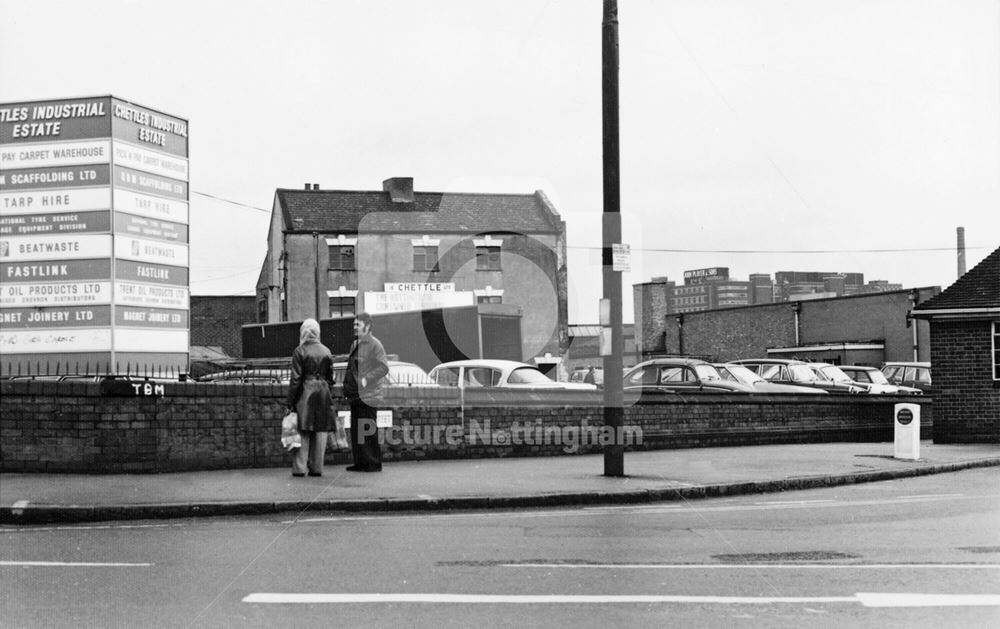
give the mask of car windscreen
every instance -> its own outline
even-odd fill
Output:
[[[753,385],[756,382],[763,382],[765,380],[746,367],[739,365],[728,365],[719,369],[720,374],[724,377],[728,373],[733,381],[740,382]]]
[[[820,368],[820,371],[830,379],[835,382],[844,382],[848,383],[851,382],[851,378],[838,367],[830,365],[832,366],[825,366]]]
[[[873,383],[886,385],[890,384],[888,380],[883,373],[877,370],[863,372]]]
[[[431,379],[439,385],[444,386],[458,386],[459,380],[459,372],[460,368],[456,367],[449,368],[436,368],[431,371]]]
[[[803,382],[812,382],[817,380],[818,378],[812,369],[807,365],[789,365],[788,368],[792,376],[792,381]]]
[[[722,379],[715,367],[706,364],[702,364],[693,366],[700,380],[704,381],[713,380],[720,380]]]

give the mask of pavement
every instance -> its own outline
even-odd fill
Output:
[[[386,462],[381,473],[347,472],[342,465],[328,465],[322,477],[291,477],[290,467],[150,474],[89,475],[83,474],[0,474],[0,523],[23,524],[272,514],[277,513],[425,511],[443,509],[493,509],[601,504],[631,504],[786,491],[879,481],[1000,465],[1000,444],[936,444],[924,441],[917,460],[893,458],[893,443],[827,443],[659,450],[624,453],[625,477],[605,477],[603,455],[579,455]]]

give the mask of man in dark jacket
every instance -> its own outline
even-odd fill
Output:
[[[376,426],[377,408],[381,404],[383,382],[389,371],[385,350],[381,342],[372,335],[372,319],[370,314],[363,312],[357,315],[354,322],[355,340],[351,346],[344,381],[344,395],[350,401],[351,417],[351,444],[354,463],[346,470],[366,472],[377,472],[382,470],[381,453]]]

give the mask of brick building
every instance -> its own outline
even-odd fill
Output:
[[[547,353],[560,357],[569,345],[565,223],[542,191],[524,194],[414,192],[412,177],[385,179],[381,191],[322,190],[314,183],[300,190],[278,189],[275,194],[267,251],[257,287],[257,320],[268,323],[348,316],[363,310],[375,314],[484,303],[521,317],[522,359],[528,360]]]
[[[684,271],[684,282],[681,286],[664,276],[652,278],[649,282],[633,285],[636,300],[663,301],[667,314],[697,312],[743,306],[848,296],[901,290],[903,286],[882,280],[871,281],[865,284],[863,273],[848,273],[781,271],[776,273],[774,281],[767,273],[752,273],[747,282],[730,278],[728,267],[712,267],[701,269]]]
[[[636,291],[636,343],[645,358],[667,354],[682,354],[702,356],[721,361],[745,358],[776,357],[820,360],[841,364],[862,364],[878,366],[889,360],[930,360],[929,327],[925,321],[911,321],[907,315],[910,309],[937,294],[937,286],[846,297],[799,301],[676,314],[667,313],[664,299],[642,300],[643,293]]]
[[[944,291],[913,309],[912,316],[922,321],[929,321],[935,416],[933,433],[935,442],[945,443],[987,442],[1000,444],[1000,247]]]
[[[256,296],[190,296],[191,336],[190,344],[194,347],[220,347],[228,356],[242,357],[241,325],[255,323],[257,316]]]

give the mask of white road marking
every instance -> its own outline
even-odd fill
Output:
[[[758,505],[810,505],[820,503],[829,503],[835,501],[831,499],[818,499],[816,500],[781,501],[770,501],[758,502],[752,503]]]
[[[909,593],[856,593],[855,595],[865,607],[930,607],[953,606],[1000,606],[1000,595],[988,594],[931,594]]]
[[[109,562],[69,562],[47,561],[0,561],[0,566],[23,566],[46,567],[147,567],[155,565],[151,563],[131,563]]]
[[[640,564],[589,564],[533,562],[531,563],[505,563],[497,565],[510,568],[539,568],[550,569],[563,568],[582,569],[666,569],[674,570],[697,569],[751,569],[755,570],[766,569],[848,569],[852,570],[867,569],[1000,569],[1000,564],[914,564],[910,563],[888,564],[782,564],[760,563],[734,564]]]
[[[387,603],[478,604],[579,604],[672,603],[745,605],[859,603],[867,607],[929,607],[952,606],[1000,606],[1000,595],[984,594],[963,594],[959,595],[904,593],[858,593],[851,596],[823,597],[763,597],[672,595],[507,595],[485,594],[407,593],[270,593],[249,593],[241,602],[259,604],[381,604]]]
[[[447,603],[470,604],[538,604],[677,603],[759,604],[788,603],[857,603],[856,597],[735,597],[713,596],[649,595],[508,595],[474,594],[412,593],[252,593],[242,600],[247,603],[292,604],[332,603],[337,604],[364,603]]]
[[[28,533],[58,531],[91,530],[128,529],[163,528],[185,526],[185,524],[178,524],[154,524],[132,525],[74,525],[60,526],[38,527],[0,527],[0,533]]]

